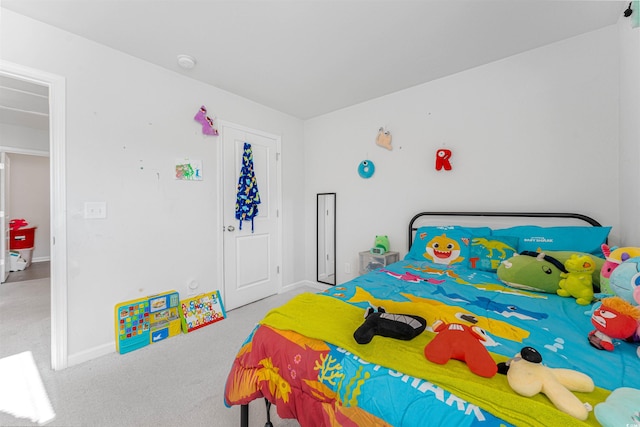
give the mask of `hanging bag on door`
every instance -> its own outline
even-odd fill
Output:
[[[237,198],[235,210],[235,216],[239,221],[239,227],[241,231],[243,221],[251,220],[252,234],[254,231],[254,225],[253,220],[258,214],[258,204],[260,204],[260,198],[253,165],[253,157],[251,144],[245,142],[243,154],[242,165],[237,187]]]

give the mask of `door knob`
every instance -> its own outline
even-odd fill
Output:
[[[227,227],[227,231],[230,231],[231,232],[235,230],[235,227],[231,225]]]

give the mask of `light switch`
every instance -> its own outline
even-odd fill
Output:
[[[84,202],[84,219],[105,219],[107,216],[107,209],[106,202]]]

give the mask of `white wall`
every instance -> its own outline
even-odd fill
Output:
[[[618,32],[615,25],[531,51],[316,118],[305,122],[306,202],[308,212],[314,213],[315,192],[337,192],[338,284],[357,275],[357,253],[371,248],[375,234],[388,234],[393,251],[407,252],[407,222],[415,213],[426,210],[549,211],[573,211],[589,215],[614,228],[613,236],[619,235],[617,177],[618,153]],[[435,171],[435,152],[440,146],[453,150],[453,171]],[[389,127],[393,137],[393,152],[374,145],[379,126]],[[367,180],[359,178],[357,167],[362,159],[372,159],[376,166],[375,176]],[[310,213],[307,224],[307,239],[312,242],[315,218]],[[315,269],[312,257],[307,257],[307,273],[311,278]],[[351,274],[345,274],[345,263],[351,263]]]
[[[640,246],[640,222],[638,218],[640,211],[640,88],[640,28],[631,29],[631,19],[621,18],[618,24],[620,43],[620,159],[619,169],[620,221],[626,229],[619,242],[625,246]],[[615,170],[611,170],[610,174],[615,174]]]
[[[32,255],[34,261],[43,260],[48,260],[50,256],[50,246],[49,241],[50,233],[50,209],[49,188],[50,176],[49,157],[43,156],[16,154],[8,154],[10,161],[10,192],[9,205],[11,218],[23,218],[29,223],[29,227],[36,226],[34,248]]]
[[[220,119],[282,136],[283,242],[282,284],[288,285],[304,279],[304,219],[303,125],[300,120],[90,41],[3,9],[1,18],[0,45],[3,60],[66,77],[67,154],[68,300],[69,313],[68,344],[69,363],[73,364],[114,350],[113,308],[117,302],[174,289],[185,293],[189,280],[198,279],[202,291],[219,289],[220,257],[216,247],[222,236],[218,223],[220,209],[217,178],[217,138],[203,136],[193,117],[202,103]],[[202,160],[204,180],[200,183],[173,180],[174,160],[186,157]],[[108,218],[104,220],[83,220],[83,206],[86,201],[107,201]]]

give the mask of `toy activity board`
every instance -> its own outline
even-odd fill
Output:
[[[212,292],[198,295],[198,296],[181,301],[181,309],[180,314],[182,321],[182,329],[184,334],[219,321],[224,319],[226,315],[221,297],[220,292],[217,290]]]
[[[154,343],[179,334],[181,332],[180,327],[180,318],[178,310],[179,302],[179,295],[176,291],[172,291],[152,297],[149,299],[150,307],[150,342]]]
[[[180,333],[178,308],[179,302],[179,295],[175,290],[156,295],[149,296],[120,303],[115,306],[115,319],[116,351],[123,354],[133,351],[152,343]]]
[[[132,300],[116,305],[115,309],[116,349],[121,354],[127,353],[145,346],[149,343],[149,301],[146,297],[141,299]]]

